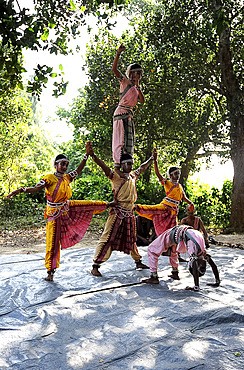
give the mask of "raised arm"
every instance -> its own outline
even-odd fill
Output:
[[[93,150],[92,144],[89,140],[86,144],[86,149],[87,155],[90,155],[92,157],[96,164],[98,164],[102,169],[107,177],[109,177],[112,171],[103,161],[96,156]]]
[[[118,62],[120,55],[126,48],[123,44],[121,44],[118,49],[112,66],[112,69],[114,73],[114,75],[118,78],[120,77],[120,73],[118,69]]]
[[[85,154],[81,162],[77,168],[77,170],[76,168],[77,174],[81,173],[86,164],[87,158],[88,160],[88,156],[89,155]]]
[[[155,157],[156,153],[156,148],[154,148],[152,152],[152,156],[145,162],[140,165],[140,166],[136,171],[139,175],[145,171],[151,164]]]
[[[155,147],[154,163],[154,167],[155,173],[158,178],[160,182],[165,182],[166,180],[166,178],[165,178],[160,174],[158,166],[157,151]]]

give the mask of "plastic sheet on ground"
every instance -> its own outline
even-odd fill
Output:
[[[187,270],[184,262],[180,264],[181,281],[174,281],[168,277],[170,270],[168,257],[159,257],[159,270],[160,284],[154,286],[140,283],[142,279],[149,276],[149,270],[135,270],[135,265],[131,257],[119,252],[114,252],[109,260],[101,268],[102,278],[93,277],[90,273],[94,249],[72,249],[61,252],[61,264],[55,275],[55,282],[45,282],[44,254],[14,255],[0,256],[0,369],[81,369],[110,369],[156,369],[160,370],[175,369],[222,369],[244,369],[244,348],[243,281],[244,251],[212,247],[210,252],[220,271],[221,286],[217,288],[207,287],[206,282],[215,282],[210,266],[208,266],[206,275],[200,279],[201,290],[197,292],[183,290],[188,285],[193,285],[193,279]],[[147,263],[147,248],[139,248],[143,258],[143,262]]]

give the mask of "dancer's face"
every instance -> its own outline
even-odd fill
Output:
[[[175,182],[179,181],[180,177],[180,170],[176,170],[170,174],[170,178]]]
[[[130,173],[132,171],[133,167],[133,161],[129,161],[125,163],[122,163],[121,168],[124,173]]]
[[[135,83],[136,82],[137,82],[141,79],[142,75],[142,72],[140,71],[132,71],[134,70],[131,71],[129,76],[131,81]]]
[[[64,160],[65,161],[62,161],[56,164],[56,168],[57,172],[62,173],[60,174],[65,174],[68,168],[69,162]]]

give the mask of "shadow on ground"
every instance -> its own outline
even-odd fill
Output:
[[[55,275],[55,282],[49,283],[45,281],[44,254],[0,256],[0,369],[10,368],[15,369],[90,369],[114,370],[119,369],[199,369],[244,369],[244,348],[243,281],[244,251],[212,247],[210,253],[220,270],[221,284],[219,288],[208,287],[205,283],[214,281],[210,267],[201,281],[201,292],[184,291],[186,285],[192,285],[193,280],[183,263],[180,267],[181,281],[173,281],[167,276],[170,271],[168,257],[161,257],[159,267],[160,285],[152,286],[141,284],[141,280],[149,275],[149,270],[135,270],[131,257],[115,251],[109,261],[102,266],[103,278],[93,277],[90,273],[94,249],[92,248],[62,251],[61,258],[61,265]],[[147,262],[147,248],[139,248],[145,262]]]

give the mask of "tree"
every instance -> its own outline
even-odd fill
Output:
[[[23,159],[25,155],[25,149],[28,139],[28,124],[31,120],[31,112],[30,103],[21,95],[19,91],[15,91],[11,95],[0,97],[0,158],[1,166],[0,177],[2,185],[1,192],[5,191],[9,192],[14,182],[18,181],[18,173],[17,169],[18,165]]]
[[[127,47],[126,51],[122,54],[119,65],[120,71],[125,72],[127,65],[135,60],[141,63],[145,70],[142,84],[146,99],[146,105],[138,104],[135,110],[136,134],[136,154],[141,162],[149,156],[154,145],[163,151],[163,161],[167,165],[172,163],[187,162],[187,170],[183,171],[183,177],[186,182],[190,170],[194,170],[198,150],[204,145],[209,156],[211,152],[207,147],[207,143],[212,142],[220,147],[226,142],[226,132],[223,134],[223,125],[220,125],[220,117],[210,94],[201,94],[195,89],[180,85],[181,76],[173,68],[169,68],[169,61],[162,57],[155,58],[155,50],[146,46],[147,34],[145,30],[142,36],[142,22],[133,36],[127,32],[123,36],[123,40]],[[112,74],[111,67],[119,41],[111,34],[106,31],[101,31],[87,49],[87,67],[90,80],[81,96],[77,98],[76,102],[72,109],[71,118],[77,132],[84,132],[84,128],[89,131],[89,136],[94,142],[97,149],[110,159],[111,155],[112,115],[118,103],[119,84]],[[153,38],[150,43],[157,43],[157,37]],[[174,147],[174,151],[168,155],[168,151],[172,151]],[[75,106],[81,108],[76,111]]]
[[[1,164],[0,173],[0,179],[1,185],[0,190],[0,194],[5,194],[17,186],[23,186],[27,184],[34,185],[45,173],[51,169],[52,161],[54,157],[55,148],[51,140],[47,138],[35,120],[35,114],[33,114],[31,101],[23,91],[16,90],[5,96],[0,96],[0,160]]]
[[[186,181],[190,170],[195,170],[198,156],[208,156],[217,152],[224,159],[230,154],[234,164],[234,181],[231,218],[231,226],[236,231],[244,231],[244,211],[243,138],[243,41],[243,6],[241,0],[235,1],[230,0],[209,2],[203,1],[172,1],[160,0],[153,6],[149,6],[135,19],[134,35],[125,33],[120,41],[106,31],[96,36],[87,53],[87,63],[90,79],[89,85],[85,88],[85,103],[80,122],[76,121],[76,127],[87,127],[91,135],[97,143],[98,148],[105,147],[105,151],[111,147],[111,116],[118,100],[118,88],[110,70],[115,51],[122,40],[128,48],[120,60],[120,70],[125,71],[125,65],[133,61],[141,62],[145,70],[142,85],[146,98],[146,104],[137,108],[135,115],[137,137],[136,152],[139,157],[148,153],[155,144],[164,151],[164,157],[169,162],[182,161],[183,176]],[[173,153],[167,153],[173,147]],[[200,147],[204,152],[199,154]]]
[[[36,0],[31,3],[29,9],[20,6],[19,1],[9,0],[0,0],[0,11],[1,15],[0,26],[0,94],[8,89],[13,89],[17,86],[22,89],[22,74],[24,71],[22,53],[23,48],[29,48],[33,50],[43,50],[47,49],[50,53],[61,54],[73,53],[68,44],[70,40],[80,34],[80,26],[85,25],[88,14],[94,14],[98,20],[107,20],[110,10],[120,9],[121,5],[126,2],[122,0],[98,0],[94,1],[74,0]],[[55,86],[54,95],[59,95],[65,93],[67,83],[63,79],[62,65],[60,73],[54,73],[52,67],[45,65],[42,66],[38,64],[35,70],[34,80],[29,82],[28,91],[39,96],[49,77],[56,77],[58,74],[62,81],[53,83]],[[108,20],[106,24],[111,26]]]
[[[242,1],[218,0],[210,2],[202,1],[194,2],[189,0],[183,3],[179,1],[161,1],[157,10],[145,16],[146,42],[148,52],[154,50],[157,58],[172,55],[168,60],[170,67],[181,77],[181,93],[188,85],[188,91],[193,88],[197,90],[199,94],[211,96],[222,121],[222,130],[229,131],[230,147],[230,152],[234,167],[234,176],[230,225],[233,230],[243,232],[244,228],[244,127],[243,90],[243,64],[244,46],[242,41],[244,33],[243,21],[244,9]],[[140,33],[143,28],[139,28]]]

